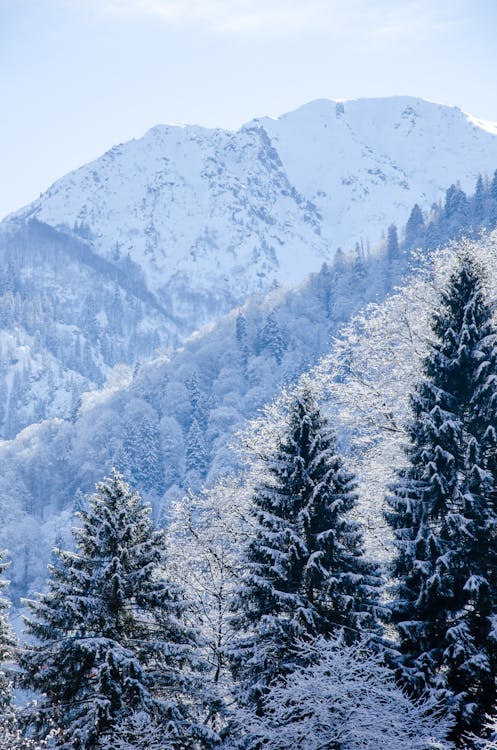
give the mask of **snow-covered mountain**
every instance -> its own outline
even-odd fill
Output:
[[[0,366],[0,435],[11,436],[31,422],[47,416],[66,416],[74,409],[82,390],[101,385],[114,365],[122,362],[131,365],[150,356],[158,346],[175,346],[206,322],[212,322],[256,292],[265,292],[274,285],[299,281],[333,256],[337,247],[351,248],[361,239],[373,246],[390,221],[404,222],[415,201],[426,207],[441,199],[451,182],[460,181],[462,189],[471,190],[479,173],[492,173],[497,166],[497,126],[479,121],[456,109],[406,97],[340,102],[317,100],[277,119],[256,119],[235,132],[188,126],[156,126],[141,139],[113,148],[102,157],[57,181],[44,195],[0,224],[0,344],[3,356]]]
[[[133,469],[134,476],[157,501],[174,485],[186,486],[196,471],[190,446],[199,446],[197,430],[205,430],[201,477],[211,463],[216,472],[230,468],[225,437],[327,350],[338,325],[363,304],[387,293],[395,279],[394,268],[380,260],[327,266],[296,295],[289,291],[282,306],[253,299],[245,324],[233,314],[220,321],[221,315],[276,284],[299,281],[333,257],[337,247],[351,248],[360,238],[374,245],[389,222],[404,222],[416,201],[424,208],[441,199],[453,181],[470,192],[479,173],[492,174],[497,166],[497,125],[480,122],[456,109],[413,99],[399,98],[343,102],[317,101],[277,119],[255,120],[235,133],[191,127],[161,126],[57,181],[41,198],[0,224],[0,435],[8,437],[44,417],[72,417],[73,423],[54,419],[28,429],[13,443],[0,443],[0,459],[5,517],[13,520],[28,558],[38,546],[40,522],[50,526],[43,538],[53,541],[61,510],[67,514],[77,488],[88,490],[106,466],[120,462]],[[100,387],[116,365],[148,360],[161,347],[158,363],[140,368],[128,387],[131,374],[120,368],[105,391],[80,398],[83,391]],[[38,557],[13,567],[21,591],[41,570]],[[191,339],[182,352],[167,354],[207,321],[216,325]],[[33,526],[32,542],[26,541],[26,518]],[[198,387],[205,402],[198,415]],[[143,465],[143,448],[153,461]]]
[[[332,250],[339,246],[351,248],[356,241],[368,238],[373,246],[390,222],[405,222],[414,203],[418,202],[423,210],[441,198],[450,183],[460,182],[462,190],[472,190],[478,174],[493,173],[497,166],[497,123],[484,122],[466,114],[456,107],[449,107],[419,99],[396,97],[337,102],[326,100],[315,101],[277,119],[264,118],[257,121],[269,136],[282,161],[286,174],[295,188],[317,207],[321,216],[322,233]]]
[[[159,346],[175,346],[181,339],[181,333],[172,317],[161,307],[140,278],[139,269],[128,263],[124,269],[110,263],[95,253],[89,243],[72,235],[65,234],[35,220],[26,223],[11,221],[0,226],[0,437],[12,437],[23,427],[47,417],[67,417],[76,409],[81,392],[101,386],[108,377],[114,377],[111,369],[124,363],[130,366],[153,355]]]
[[[96,252],[115,263],[128,256],[142,271],[148,288],[173,313],[193,328],[245,299],[248,294],[270,288],[273,283],[296,282],[315,269],[339,247],[350,248],[361,238],[374,246],[390,221],[404,222],[415,201],[425,208],[441,198],[450,183],[459,181],[463,189],[472,189],[479,173],[492,173],[497,166],[497,125],[477,120],[458,109],[407,97],[343,101],[317,100],[277,119],[256,119],[235,132],[190,126],[183,127],[162,125],[152,128],[143,138],[115,147],[95,161],[62,178],[20,214],[57,227],[63,226],[87,234]]]
[[[192,330],[243,300],[250,293],[267,290],[274,280],[287,281],[303,277],[306,264],[298,260],[304,246],[313,266],[322,263],[328,250],[320,232],[321,218],[316,208],[297,192],[288,180],[279,158],[263,128],[249,126],[236,133],[192,127],[158,126],[149,131],[143,138],[112,149],[100,159],[63,178],[20,215],[35,218],[47,224],[83,231],[99,254],[117,265],[129,257],[141,270],[149,290]]]

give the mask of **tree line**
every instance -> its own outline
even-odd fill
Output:
[[[399,264],[401,258],[409,255],[410,251],[420,249],[428,250],[445,245],[451,241],[459,240],[463,235],[468,238],[477,239],[483,230],[493,230],[497,225],[497,169],[491,177],[479,175],[476,181],[473,194],[467,195],[458,183],[452,184],[445,192],[444,200],[432,204],[429,211],[423,212],[418,203],[414,204],[407,221],[399,235],[397,225],[393,223],[388,227],[384,243],[384,249],[388,265],[395,270]]]

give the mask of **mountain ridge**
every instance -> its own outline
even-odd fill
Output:
[[[316,100],[278,118],[255,118],[236,131],[189,126],[157,125],[140,138],[112,148],[105,155],[59,179],[38,199],[0,223],[0,258],[3,262],[0,333],[5,358],[0,369],[0,390],[8,407],[2,436],[11,437],[34,419],[73,414],[82,391],[102,386],[116,364],[135,365],[159,351],[180,345],[189,335],[240,305],[255,294],[264,294],[277,285],[294,285],[332,259],[338,247],[354,248],[365,257],[391,222],[404,222],[415,201],[424,209],[441,200],[451,182],[460,181],[463,188],[472,187],[478,174],[494,170],[497,165],[497,128],[452,108],[409,97],[361,100]],[[47,362],[44,386],[38,376],[43,358]],[[64,389],[66,396],[54,406],[56,394]],[[44,304],[47,289],[54,304]],[[32,297],[42,300],[33,309]]]
[[[88,224],[97,252],[109,256],[114,252],[128,253],[144,271],[148,286],[168,303],[179,308],[186,274],[196,291],[207,296],[215,282],[228,304],[242,302],[245,292],[265,291],[275,283],[294,283],[332,257],[338,246],[350,248],[359,240],[377,243],[387,223],[404,220],[415,201],[423,208],[440,199],[451,182],[459,181],[464,189],[474,185],[477,175],[497,167],[497,125],[480,120],[457,109],[411,97],[395,97],[344,100],[318,99],[276,118],[255,118],[234,131],[191,125],[155,125],[142,137],[114,147],[99,158],[59,179],[41,197],[15,215],[34,216],[51,226]],[[298,255],[302,244],[308,248],[305,267]],[[206,309],[198,324],[210,319]]]

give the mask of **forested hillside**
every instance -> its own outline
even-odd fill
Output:
[[[117,368],[104,390],[73,394],[71,418],[34,425],[0,448],[2,496],[7,519],[4,542],[16,550],[12,570],[13,594],[24,592],[27,586],[41,584],[51,545],[57,535],[67,537],[71,513],[81,494],[89,491],[104,471],[115,465],[152,501],[157,519],[163,515],[173,497],[181,497],[188,488],[195,490],[239,466],[231,447],[236,433],[277,395],[279,388],[291,385],[323,356],[340,357],[342,369],[346,360],[337,335],[345,323],[367,303],[384,299],[405,274],[413,274],[429,255],[428,240],[422,254],[411,254],[413,240],[412,215],[405,229],[390,228],[384,248],[369,256],[359,244],[349,256],[342,253],[295,290],[276,289],[267,296],[259,296],[193,337],[182,348],[136,367],[133,378],[129,369]],[[475,236],[495,210],[495,177],[485,185],[479,178],[475,195],[466,197],[459,188],[448,188],[443,205],[418,223],[417,240],[426,237],[457,238],[463,232]],[[161,311],[136,280],[133,288],[139,311],[148,302],[151,315],[161,318]],[[370,364],[377,360],[378,353],[391,345],[377,342],[370,352],[370,341],[361,342]],[[456,216],[450,212],[455,189],[468,210]],[[119,336],[100,328],[98,349],[105,349],[105,340],[119,341]],[[101,300],[94,303],[113,318],[107,306],[120,303],[104,293]],[[71,356],[70,340],[57,350],[65,358]],[[130,310],[126,305],[126,315],[117,316],[122,327]],[[482,215],[475,211],[481,200],[486,212]],[[366,483],[368,497],[374,485],[369,478]],[[77,309],[68,301],[69,314],[74,316]],[[340,435],[341,441],[349,441],[349,430]],[[128,274],[120,284],[131,286]],[[415,317],[423,320],[424,311],[416,312]],[[80,253],[87,247],[75,244]],[[109,272],[120,278],[112,266]],[[356,341],[353,330],[349,340]]]
[[[343,327],[329,354],[291,386],[247,428],[238,443],[238,469],[207,488],[176,499],[167,511],[167,532],[153,530],[151,510],[115,470],[88,501],[78,500],[76,554],[55,549],[47,592],[31,602],[27,626],[38,642],[20,653],[20,683],[43,692],[42,706],[24,712],[36,736],[62,743],[77,732],[85,747],[161,747],[168,738],[178,747],[281,750],[296,743],[305,750],[315,750],[344,734],[350,747],[425,748],[492,748],[483,736],[496,700],[493,622],[497,608],[493,538],[497,521],[492,499],[497,481],[495,424],[497,339],[493,300],[497,297],[497,275],[494,269],[497,233],[476,242],[465,240],[432,254],[386,301],[371,304]],[[59,675],[60,664],[73,663],[70,681]],[[156,659],[165,657],[166,682]],[[78,627],[76,639],[64,637]]]
[[[0,672],[0,750],[250,750],[325,749],[491,750],[497,667],[494,644],[497,597],[493,543],[497,527],[496,413],[497,187],[497,129],[451,108],[398,97],[360,102],[315,102],[276,120],[258,119],[235,132],[163,125],[57,181],[44,195],[0,225],[0,484],[2,575],[8,576],[16,632],[26,610],[27,639],[18,650],[6,620],[7,601],[0,599],[0,652],[16,663],[15,673]],[[20,713],[12,704],[13,686],[29,703]]]

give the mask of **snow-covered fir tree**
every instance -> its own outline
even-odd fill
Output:
[[[1,596],[0,601],[0,750],[13,750],[16,740],[20,741],[16,714],[12,698],[12,675],[7,667],[8,662],[12,660],[15,647],[15,639],[7,619],[9,603],[5,597]],[[9,565],[5,558],[6,552],[1,552],[0,557],[0,591],[8,586],[8,581],[2,577]]]
[[[208,423],[208,405],[206,402],[206,398],[200,386],[198,373],[195,371],[185,384],[188,391],[191,409],[191,421],[196,420],[201,430],[205,430]]]
[[[273,355],[278,365],[281,364],[282,358],[286,348],[285,340],[278,320],[274,311],[271,311],[267,316],[263,327],[259,333],[258,340],[259,350],[266,350]]]
[[[413,207],[405,227],[405,243],[407,247],[414,247],[421,244],[423,237],[423,232],[425,227],[423,214],[417,202]]]
[[[247,328],[247,321],[244,314],[241,310],[236,317],[236,325],[235,323],[237,345],[239,350],[240,362],[243,369],[245,369],[247,364],[249,354],[249,350]]]
[[[144,493],[161,495],[164,490],[164,465],[158,427],[156,422],[149,413],[141,414],[139,419],[133,418],[130,424],[126,426],[126,436],[115,460],[116,465],[126,478],[133,479],[136,484]]]
[[[200,488],[202,481],[205,477],[208,465],[208,456],[204,438],[201,428],[196,418],[193,418],[187,437],[185,456],[185,481],[192,489],[197,490]]]
[[[150,506],[131,489],[115,469],[111,477],[97,485],[97,492],[89,498],[88,508],[80,513],[81,528],[74,530],[76,552],[59,551],[57,564],[51,566],[47,592],[28,602],[31,613],[26,620],[27,631],[35,639],[21,650],[19,659],[23,684],[41,694],[39,705],[27,717],[31,732],[43,739],[54,722],[63,732],[57,747],[87,749],[112,745],[113,731],[119,729],[119,738],[124,739],[123,730],[132,713],[146,714],[151,724],[161,726],[163,747],[177,750],[210,747],[216,738],[204,724],[205,713],[202,705],[195,633],[184,624],[186,604],[180,586],[166,578],[163,531],[153,529]]]
[[[0,595],[0,713],[4,713],[11,705],[12,698],[11,691],[11,677],[5,665],[12,657],[15,645],[15,638],[7,619],[9,607],[9,601],[4,597]],[[0,552],[0,592],[8,586],[8,581],[2,577],[9,566],[9,562],[5,560],[6,552]]]
[[[432,320],[433,343],[423,366],[423,377],[412,397],[412,418],[409,428],[408,465],[401,473],[388,500],[390,507],[387,517],[394,530],[397,550],[393,572],[398,581],[391,613],[399,635],[399,669],[409,688],[417,695],[428,689],[445,699],[456,719],[453,736],[461,744],[464,731],[478,731],[497,698],[497,550],[494,542],[497,531],[497,509],[495,503],[497,484],[497,442],[495,428],[497,421],[497,339],[490,306],[486,301],[480,272],[469,256],[463,256],[441,297],[440,305]]]
[[[303,660],[294,647],[298,639],[345,629],[348,640],[354,640],[362,630],[376,627],[377,592],[380,581],[376,568],[364,560],[360,528],[347,516],[356,503],[355,483],[337,451],[336,440],[308,385],[305,381],[297,391],[290,405],[283,433],[276,447],[265,454],[259,468],[264,478],[255,489],[252,510],[254,531],[242,558],[245,575],[235,603],[234,625],[240,631],[230,651],[233,674],[238,683],[240,703],[252,705],[259,714],[263,709],[263,697],[268,685],[276,678],[286,674]]]
[[[414,701],[396,684],[393,672],[386,666],[380,654],[371,650],[364,639],[349,645],[338,634],[328,640],[322,637],[299,644],[303,663],[283,679],[276,680],[269,688],[264,698],[263,718],[242,710],[237,717],[237,730],[244,747],[250,750],[262,747],[268,750],[323,750],[327,748],[341,750],[447,750],[451,746],[444,741],[451,725],[434,700]],[[237,739],[227,743],[227,749],[238,747]]]
[[[124,717],[122,722],[113,729],[112,733],[104,735],[99,742],[99,750],[173,750],[178,746],[174,744],[174,737],[169,742],[164,736],[163,727],[145,711],[134,711]]]
[[[61,734],[58,729],[54,728],[51,732],[48,733],[46,738],[42,740],[25,736],[15,714],[8,717],[2,717],[0,720],[0,750],[48,750],[57,746],[56,743],[60,740]]]
[[[483,727],[482,734],[485,736],[480,736],[473,734],[468,735],[467,739],[468,745],[478,750],[497,750],[497,715],[494,709],[491,716],[488,716]]]
[[[387,235],[387,259],[390,266],[398,261],[399,253],[399,246],[397,228],[395,224],[391,224],[388,228]]]

